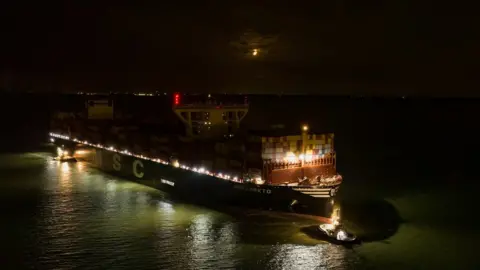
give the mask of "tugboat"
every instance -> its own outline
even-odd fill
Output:
[[[309,125],[298,123],[299,132],[274,129],[259,131],[248,130],[240,124],[247,114],[250,106],[246,100],[239,103],[220,102],[209,96],[200,101],[182,102],[183,95],[174,93],[172,111],[184,128],[183,132],[171,132],[172,128],[136,119],[131,117],[123,118],[126,114],[122,112],[114,112],[115,100],[87,100],[85,110],[73,117],[64,117],[75,114],[64,113],[52,120],[52,131],[50,135],[57,145],[64,145],[71,149],[75,159],[87,162],[103,171],[131,179],[142,184],[156,188],[176,196],[196,201],[200,200],[221,204],[276,211],[292,214],[312,217],[321,222],[330,222],[333,211],[334,199],[343,179],[336,171],[336,156],[333,143],[334,137],[333,133],[323,133],[311,132]]]
[[[353,243],[357,242],[357,238],[354,234],[348,233],[340,222],[339,216],[338,214],[333,216],[332,223],[327,223],[319,225],[318,230],[323,234],[330,238],[331,241],[335,243]]]
[[[69,151],[64,149],[63,147],[57,147],[57,155],[58,156],[54,157],[54,160],[62,162],[75,162],[77,161],[75,157],[71,156]]]
[[[319,230],[329,237],[339,242],[343,242],[352,243],[356,241],[357,240],[356,236],[344,230],[342,225],[336,225],[329,223],[325,223],[327,224],[323,224],[319,225]]]

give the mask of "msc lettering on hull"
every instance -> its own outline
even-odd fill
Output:
[[[144,175],[143,169],[144,167],[143,163],[139,160],[135,160],[133,163],[133,174],[138,178],[142,178]]]
[[[113,157],[113,169],[117,171],[120,171],[121,169],[121,165],[120,160],[121,162],[121,156],[117,154],[114,154]]]
[[[141,160],[134,160],[133,164],[132,165],[132,171],[135,177],[139,178],[143,178],[144,174],[144,170],[143,172],[144,166]],[[113,169],[116,171],[120,171],[122,168],[122,162],[121,164],[122,157],[119,155],[115,153],[112,158],[113,158]]]

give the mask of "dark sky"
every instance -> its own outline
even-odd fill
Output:
[[[192,1],[175,1],[174,5],[166,1],[156,1],[152,4],[120,5],[92,4],[82,1],[64,1],[55,5],[46,1],[1,3],[2,28],[1,75],[3,85],[16,88],[80,90],[161,90],[243,92],[304,92],[329,94],[422,95],[477,95],[477,78],[480,46],[475,8],[459,2],[445,2],[400,0],[382,1],[368,0],[364,1],[342,0],[307,6],[295,1],[278,1],[286,4],[262,1],[250,5],[246,0],[240,6],[222,3],[235,1],[210,1],[208,5],[191,5]],[[247,52],[251,46],[237,46],[245,33],[256,33],[261,39],[262,50],[256,58]],[[255,39],[250,38],[249,42],[255,45]]]

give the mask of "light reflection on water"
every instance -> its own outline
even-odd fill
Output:
[[[345,269],[362,267],[354,252],[340,247],[313,241],[298,232],[300,228],[290,222],[272,226],[262,223],[251,226],[248,221],[242,221],[234,216],[170,200],[162,192],[104,174],[81,163],[60,163],[50,160],[48,156],[38,154],[35,166],[25,168],[21,175],[16,172],[0,171],[0,179],[7,179],[14,174],[35,186],[35,194],[30,196],[37,201],[27,209],[23,209],[26,221],[14,221],[23,239],[21,252],[15,253],[19,263],[39,268],[62,269],[78,268],[99,269],[237,269]],[[6,191],[21,193],[26,191],[18,186]],[[12,164],[23,162],[21,157]]]
[[[232,247],[236,242],[234,231],[234,225],[230,222],[217,224],[213,224],[214,220],[211,215],[205,214],[201,214],[194,217],[189,228],[191,242],[189,250],[190,256],[190,268],[210,269],[229,268],[234,268],[236,264],[234,250]],[[219,226],[221,228],[215,228],[215,225]]]

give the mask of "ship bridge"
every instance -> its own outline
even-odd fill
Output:
[[[209,95],[205,98],[199,98],[186,102],[182,102],[182,95],[178,93],[174,94],[173,109],[174,112],[184,124],[186,129],[186,135],[190,137],[199,138],[209,138],[232,137],[235,132],[239,129],[240,123],[244,118],[248,112],[249,106],[245,98],[243,103],[239,102],[221,102]]]

